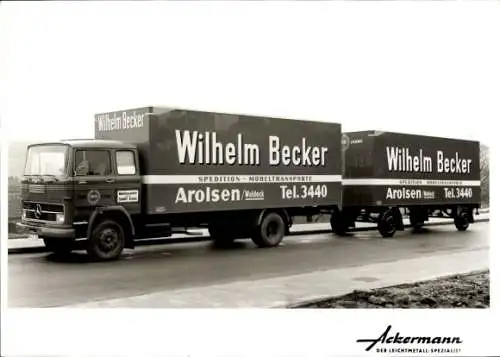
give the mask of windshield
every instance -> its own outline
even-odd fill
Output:
[[[32,175],[44,175],[59,176],[66,175],[66,167],[68,148],[67,146],[59,145],[44,145],[42,146],[34,146],[29,148],[28,151],[25,169],[25,175],[29,176]]]

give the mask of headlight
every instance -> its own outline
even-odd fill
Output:
[[[56,216],[56,221],[59,225],[60,224],[64,223],[64,214],[62,213],[57,213]]]

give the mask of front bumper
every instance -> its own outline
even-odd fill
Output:
[[[41,226],[37,225],[27,222],[18,222],[16,225],[19,230],[24,232],[28,231],[29,232],[37,235],[41,238],[56,238],[75,239],[76,235],[75,233],[75,229],[67,226],[63,227],[45,226]]]

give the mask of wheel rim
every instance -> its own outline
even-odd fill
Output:
[[[120,243],[119,234],[116,229],[112,228],[106,228],[102,230],[98,236],[98,242],[97,246],[102,253],[108,254],[114,252],[118,248]]]

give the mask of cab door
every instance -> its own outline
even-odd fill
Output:
[[[113,153],[116,173],[116,191],[115,196],[116,204],[125,208],[130,215],[141,213],[141,178],[139,170],[137,149],[116,149]]]
[[[74,154],[74,173],[75,179],[74,194],[75,206],[76,210],[74,219],[78,220],[78,216],[82,217],[90,217],[89,213],[97,207],[115,205],[115,198],[116,176],[113,169],[112,150],[103,148],[76,148]]]

